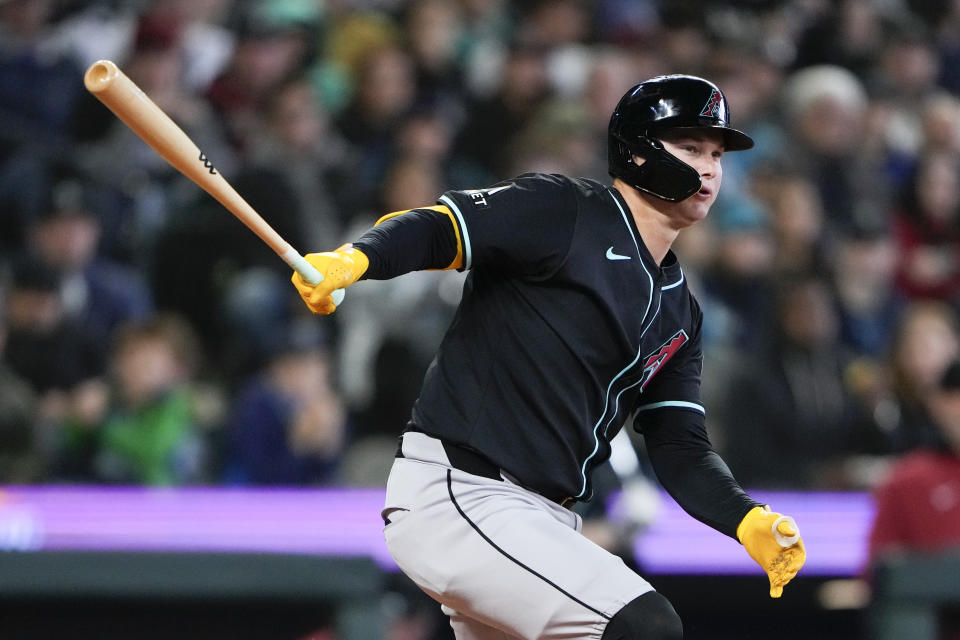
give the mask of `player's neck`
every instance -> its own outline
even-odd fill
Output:
[[[662,261],[671,247],[679,232],[672,222],[670,217],[657,209],[634,188],[618,178],[614,180],[613,186],[622,196],[628,206],[644,244],[655,261],[659,265]]]

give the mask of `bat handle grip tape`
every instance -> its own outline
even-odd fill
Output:
[[[297,271],[304,280],[312,285],[318,285],[323,279],[323,275],[295,250],[291,248],[282,255],[285,262]],[[332,292],[331,296],[335,305],[339,306],[344,298],[346,292],[342,289],[338,289]]]

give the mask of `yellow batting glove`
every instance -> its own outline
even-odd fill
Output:
[[[783,587],[794,578],[805,562],[806,556],[804,545],[795,522],[792,518],[775,512],[771,512],[768,506],[753,508],[743,519],[737,529],[737,536],[749,554],[767,573],[770,583],[770,596],[777,599],[782,595]]]
[[[323,280],[316,285],[312,285],[304,280],[297,271],[293,273],[291,280],[309,309],[316,314],[326,315],[334,312],[337,306],[331,295],[335,290],[342,289],[356,282],[365,272],[370,264],[366,255],[348,243],[335,250],[330,252],[308,254],[303,257],[322,274]]]

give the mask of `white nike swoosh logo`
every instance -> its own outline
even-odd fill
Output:
[[[617,254],[613,252],[613,245],[607,249],[606,254],[606,258],[609,260],[628,260],[632,259],[631,256]]]

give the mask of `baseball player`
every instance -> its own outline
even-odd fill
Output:
[[[739,541],[768,574],[771,596],[776,598],[805,562],[805,550],[794,521],[749,498],[710,446],[700,394],[702,313],[670,248],[679,231],[706,217],[721,185],[723,152],[750,149],[754,141],[729,125],[728,103],[716,85],[694,76],[673,75],[654,78],[634,86],[619,102],[609,124],[609,168],[613,185],[555,175],[526,174],[485,189],[445,192],[436,205],[387,215],[352,245],[306,257],[325,277],[315,288],[294,274],[293,281],[310,310],[324,315],[336,310],[330,293],[362,278],[387,279],[418,269],[469,269],[459,309],[427,373],[389,477],[383,514],[386,544],[400,568],[443,607],[459,640],[518,638],[576,638],[664,640],[682,638],[682,625],[670,602],[618,558],[580,535],[581,519],[569,507],[591,497],[591,471],[608,458],[611,440],[631,415],[662,486],[694,518]]]

